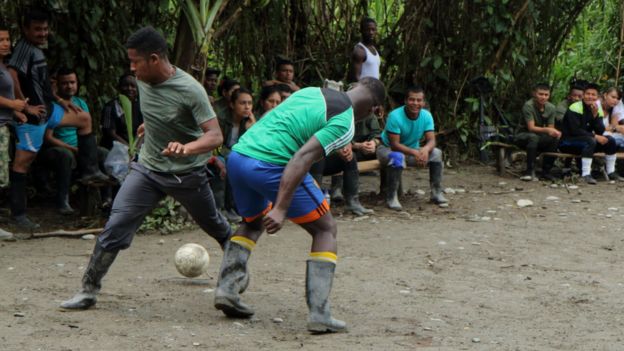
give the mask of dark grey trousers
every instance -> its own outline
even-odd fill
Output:
[[[168,194],[183,206],[202,229],[216,240],[220,245],[224,244],[231,234],[231,228],[225,218],[217,211],[206,173],[204,169],[199,170],[182,175],[154,172],[137,163],[133,162],[129,173],[122,184],[114,201],[110,216],[98,240],[104,250],[125,249],[129,247],[136,232],[145,218],[158,203],[162,199]]]

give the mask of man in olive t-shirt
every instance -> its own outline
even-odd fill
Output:
[[[101,280],[111,266],[119,251],[129,247],[136,231],[147,214],[167,195],[180,202],[204,231],[210,235],[223,247],[230,236],[231,229],[225,218],[217,211],[206,173],[205,166],[211,151],[222,143],[222,135],[215,115],[209,103],[205,90],[194,78],[171,64],[167,57],[167,44],[164,38],[151,27],[145,27],[134,33],[126,44],[131,67],[137,76],[141,108],[143,114],[145,140],[139,155],[139,162],[132,163],[130,172],[125,179],[114,201],[110,217],[97,241],[90,261],[83,278],[83,289],[71,299],[61,303],[61,309],[86,309],[96,304],[96,295],[101,287]]]
[[[535,174],[535,162],[538,152],[555,152],[557,148],[558,140],[562,134],[555,127],[555,117],[556,109],[554,105],[548,101],[550,97],[550,87],[546,84],[540,83],[535,86],[532,93],[533,97],[525,103],[522,109],[522,117],[514,141],[518,146],[525,149],[527,153],[527,164],[525,172],[519,179],[529,181],[536,179]],[[542,168],[542,177],[548,180],[554,179],[550,172],[554,162],[554,157],[544,157]]]

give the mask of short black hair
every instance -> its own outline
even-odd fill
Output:
[[[408,87],[405,94],[405,98],[407,98],[408,97],[410,93],[425,93],[423,87],[419,85],[415,85]]]
[[[276,71],[279,71],[283,65],[290,65],[294,67],[294,63],[291,59],[285,58],[278,58],[276,62]]]
[[[261,89],[260,96],[260,100],[264,101],[268,99],[272,94],[277,93],[279,94],[280,92],[277,85],[267,85],[269,86],[265,86]]]
[[[162,58],[166,58],[168,49],[166,40],[158,31],[151,26],[147,26],[140,29],[133,33],[128,39],[125,45],[127,49],[135,49],[139,54],[147,57],[152,54],[156,54]]]
[[[253,94],[249,89],[242,87],[240,87],[232,92],[230,99],[230,102],[233,103],[237,100],[240,95],[245,94],[251,95],[253,100]]]
[[[601,90],[600,85],[594,82],[588,82],[585,86],[583,90],[584,91],[592,89],[595,90],[600,93]]]
[[[40,8],[31,8],[25,12],[23,16],[22,23],[24,27],[29,27],[32,22],[48,22],[49,20],[49,16],[48,12]]]
[[[66,76],[72,74],[76,74],[76,71],[72,68],[64,66],[63,66],[56,71],[56,76]]]
[[[218,89],[219,95],[224,96],[223,90],[224,91],[225,90],[226,91],[237,85],[241,86],[240,85],[240,82],[236,80],[225,77],[222,81]]]
[[[121,87],[127,77],[130,77],[135,78],[134,74],[130,72],[125,72],[119,77],[117,85],[118,88]]]
[[[213,68],[206,68],[206,70],[204,76],[205,77],[212,74],[219,76],[221,72],[220,70]]]
[[[277,90],[281,93],[287,93],[292,94],[293,92],[292,88],[287,84],[280,83],[282,84],[276,84],[275,86]]]
[[[589,83],[587,80],[580,79],[576,79],[576,77],[575,77],[571,79],[570,84],[570,90],[574,90],[572,89],[579,90],[584,90],[586,85]]]
[[[375,105],[382,105],[385,100],[386,92],[384,84],[379,80],[375,78],[371,77],[364,77],[358,81],[358,84],[363,86],[368,89],[375,100]]]
[[[368,24],[372,23],[376,25],[378,24],[376,22],[373,18],[369,17],[365,17],[361,20],[360,25],[360,30],[363,30]]]
[[[533,91],[540,90],[544,90],[551,91],[551,88],[549,84],[545,82],[538,82],[540,83],[536,83],[533,87]]]

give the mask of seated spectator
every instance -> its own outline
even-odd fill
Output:
[[[423,88],[416,86],[408,89],[405,100],[405,105],[394,110],[390,113],[384,130],[381,135],[382,144],[376,149],[377,156],[386,174],[386,199],[388,207],[395,210],[403,210],[397,195],[403,169],[407,166],[425,167],[429,165],[431,195],[430,199],[433,203],[444,206],[449,201],[442,195],[442,184],[443,162],[441,149],[436,148],[436,139],[434,131],[434,121],[430,112],[424,109],[425,103],[425,94]],[[420,141],[424,136],[425,144],[421,146]]]
[[[204,81],[203,85],[209,98],[210,102],[213,106],[215,102],[214,93],[216,91],[218,83],[218,76],[220,75],[220,71],[216,69],[212,68],[207,68],[204,77]]]
[[[560,125],[566,112],[571,104],[581,100],[583,95],[583,87],[588,82],[575,80],[571,82],[568,94],[565,99],[560,102],[556,107],[555,118],[555,124],[558,130],[560,129]]]
[[[113,147],[113,141],[117,141],[125,145],[129,145],[130,141],[130,136],[136,136],[138,128],[143,122],[143,118],[140,109],[136,79],[133,74],[126,73],[119,78],[117,87],[119,95],[105,104],[102,110],[101,118],[102,136],[100,145],[109,150]],[[128,129],[127,120],[131,121],[132,125]],[[130,106],[126,103],[129,102]]]
[[[624,124],[624,114],[620,112],[617,108],[620,103],[621,94],[617,88],[611,87],[602,94],[600,101],[600,105],[604,114],[603,123],[605,126],[605,131],[604,135],[608,135],[614,138],[617,145],[618,149],[624,149]]]
[[[286,84],[276,84],[276,88],[277,88],[279,92],[281,97],[281,101],[280,103],[285,101],[291,94],[292,96],[293,90]]]
[[[232,92],[240,88],[240,83],[234,79],[224,78],[219,87],[219,93],[221,98],[215,101],[214,108],[216,114],[218,118],[225,120],[231,120],[231,104],[230,106],[231,96]]]
[[[522,109],[522,120],[519,124],[514,140],[515,144],[526,150],[527,156],[527,161],[526,169],[520,179],[526,181],[530,181],[536,179],[535,174],[535,162],[539,152],[556,152],[559,139],[562,133],[555,128],[555,114],[556,110],[555,106],[548,101],[550,97],[550,88],[547,84],[541,83],[535,86],[532,93],[533,97],[525,103]],[[542,177],[548,180],[554,180],[554,177],[550,174],[555,158],[551,157],[544,157],[542,167]]]
[[[41,151],[38,158],[46,165],[48,170],[54,171],[56,180],[56,206],[60,214],[69,215],[76,213],[69,203],[69,195],[71,183],[72,172],[76,167],[76,156],[78,153],[78,136],[76,127],[66,126],[68,127],[58,127],[46,130],[44,140],[46,145]],[[58,96],[69,101],[83,110],[88,113],[89,109],[85,100],[76,96],[78,89],[78,81],[75,71],[66,68],[62,68],[57,72]],[[103,168],[101,164],[107,156],[107,150],[103,148],[98,148],[98,159],[100,162],[100,168]],[[110,199],[105,197],[104,201],[110,201]]]
[[[609,179],[619,181],[624,180],[615,171],[616,154],[617,146],[615,140],[610,136],[604,136],[605,128],[603,121],[604,113],[598,102],[599,96],[599,86],[594,83],[588,83],[584,90],[582,100],[574,103],[570,106],[564,117],[562,125],[562,136],[559,147],[561,151],[569,153],[580,154],[582,158],[581,163],[581,175],[584,181],[588,184],[597,184],[596,180],[591,176],[591,168],[594,152],[605,152],[606,169]]]
[[[252,111],[253,101],[252,92],[245,88],[240,88],[235,90],[231,94],[231,119],[219,118],[219,122],[223,137],[223,144],[219,152],[220,159],[212,159],[213,164],[220,174],[226,175],[223,164],[226,163],[232,147],[238,142],[238,140],[256,121]],[[215,197],[217,208],[221,209],[225,217],[231,222],[240,222],[241,218],[236,212],[236,206],[235,206],[231,189],[226,177],[214,177],[211,183]]]
[[[263,115],[271,110],[281,103],[282,99],[279,91],[275,85],[263,87],[260,94],[259,104],[259,108],[256,113],[257,119],[261,119]]]
[[[294,83],[294,63],[289,59],[283,58],[279,58],[276,64],[275,79],[264,82],[263,86],[266,86],[283,84],[287,85],[290,89],[292,94],[300,89],[300,87]]]

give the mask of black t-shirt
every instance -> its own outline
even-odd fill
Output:
[[[105,104],[102,111],[101,122],[103,133],[100,145],[110,150],[112,148],[114,139],[109,134],[106,130],[113,130],[119,136],[128,142],[128,136],[124,113],[118,99],[114,99]],[[143,118],[140,109],[138,101],[132,103],[133,112],[132,113],[133,117],[132,124],[132,131],[135,136],[139,126],[143,123]]]

